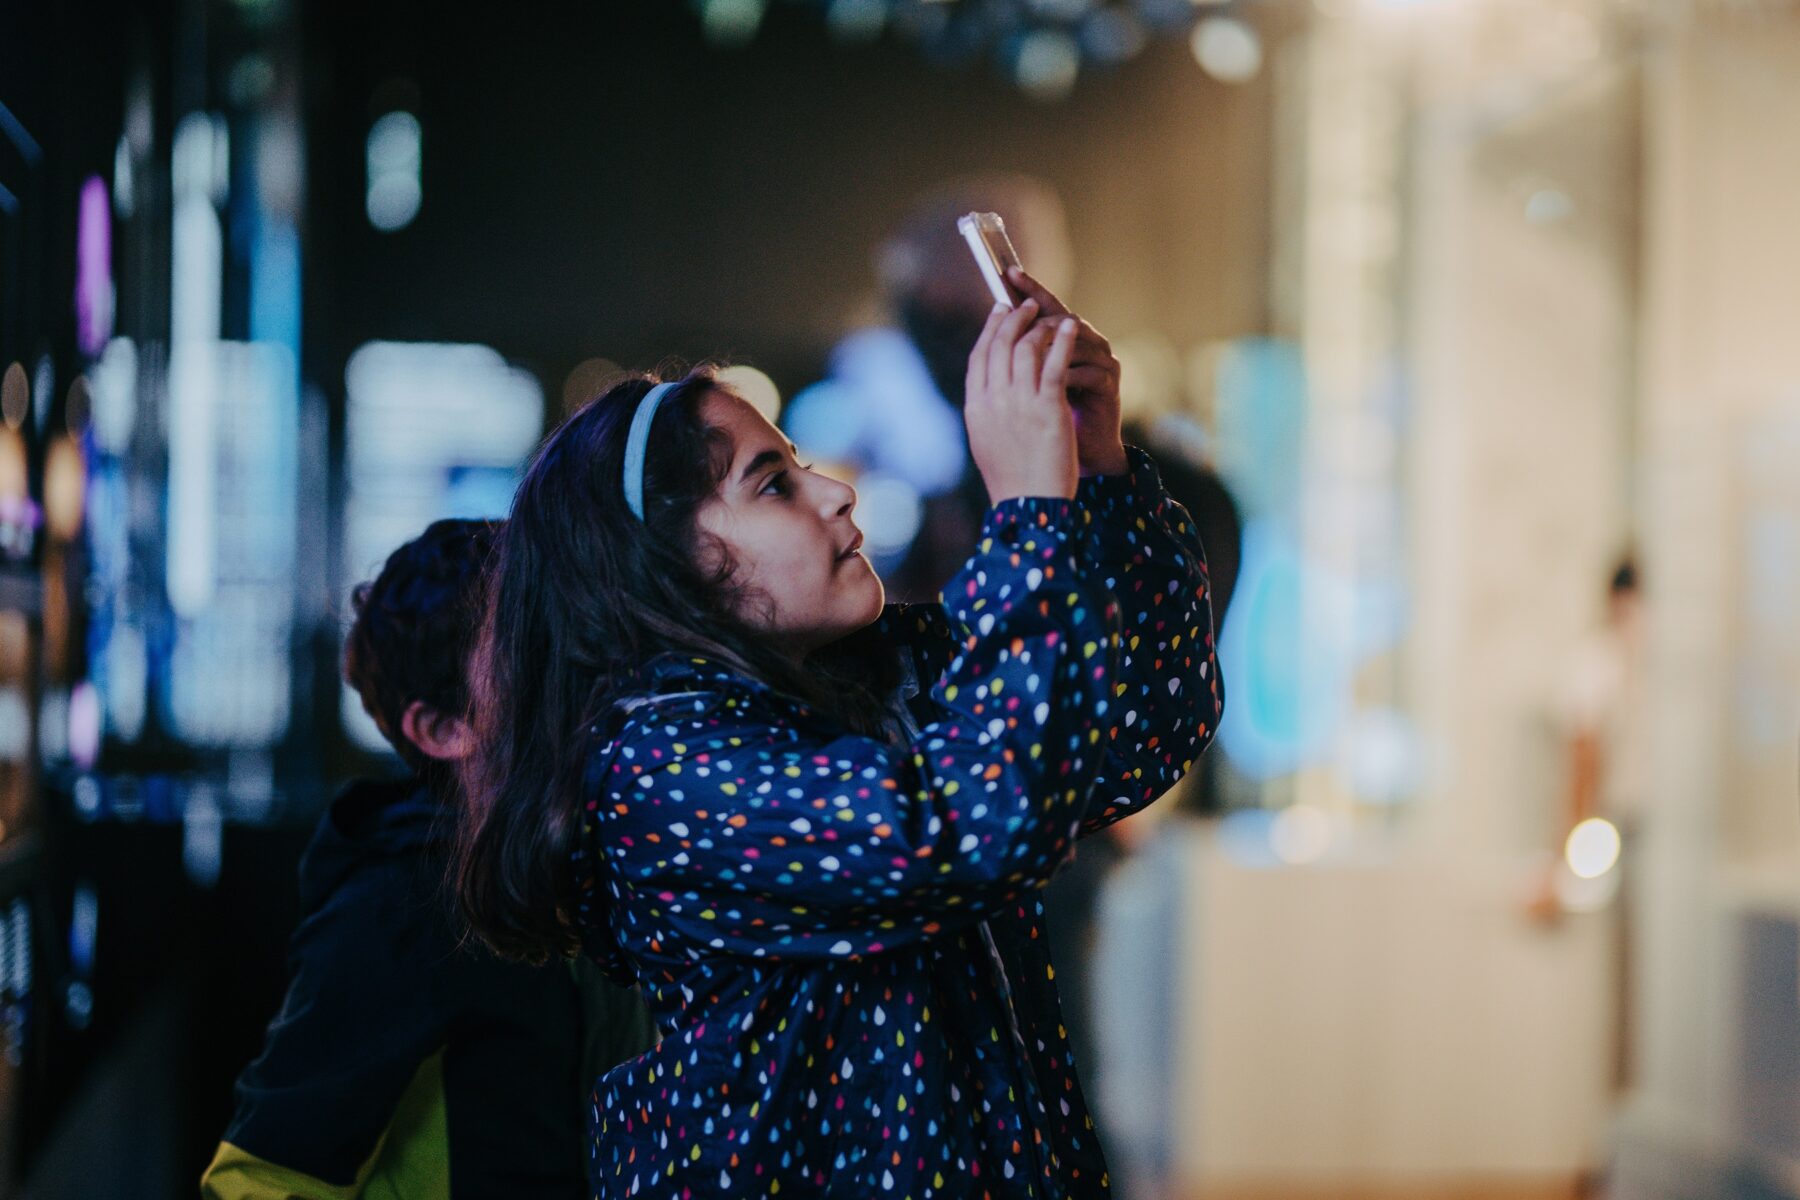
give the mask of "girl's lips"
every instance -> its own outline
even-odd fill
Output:
[[[862,533],[859,531],[848,546],[838,557],[837,561],[845,561],[856,555],[859,551],[864,539]]]

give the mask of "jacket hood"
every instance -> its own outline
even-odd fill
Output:
[[[307,910],[319,906],[354,869],[371,859],[414,855],[442,840],[444,809],[418,779],[379,780],[368,779],[352,782],[331,802],[301,860],[299,870],[300,899]]]

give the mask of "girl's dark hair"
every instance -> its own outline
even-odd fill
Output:
[[[657,380],[628,377],[579,410],[547,439],[526,471],[495,549],[487,582],[486,617],[470,675],[478,749],[465,764],[465,809],[459,825],[452,880],[473,933],[502,955],[534,961],[577,952],[578,936],[571,922],[571,857],[578,834],[583,770],[594,743],[590,730],[631,686],[631,670],[663,651],[706,657],[806,703],[858,732],[879,736],[897,672],[895,657],[864,632],[811,655],[803,667],[782,656],[737,615],[758,601],[735,584],[724,546],[704,544],[695,516],[727,474],[733,451],[725,432],[704,425],[699,407],[716,384],[708,367],[687,373],[660,404],[649,439],[644,481],[645,519],[640,522],[625,505],[621,476],[626,432],[639,402]]]
[[[466,672],[479,620],[482,570],[494,540],[497,523],[477,520],[440,520],[393,552],[375,579],[358,585],[351,594],[355,617],[346,636],[342,664],[343,678],[358,692],[364,708],[407,765],[434,785],[450,781],[445,765],[421,753],[402,731],[402,717],[413,701],[422,701],[444,713],[460,715],[468,708]]]

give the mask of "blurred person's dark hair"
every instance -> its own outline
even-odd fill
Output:
[[[404,715],[412,702],[422,702],[443,714],[461,717],[469,707],[467,670],[479,623],[482,574],[499,528],[496,522],[473,520],[440,520],[391,554],[375,579],[358,585],[351,596],[355,614],[344,647],[343,674],[388,742],[415,773],[436,786],[449,781],[450,767],[420,751],[403,730]]]
[[[1635,594],[1639,586],[1638,572],[1633,555],[1625,555],[1617,562],[1613,570],[1608,587],[1609,595],[1615,597],[1626,594]]]

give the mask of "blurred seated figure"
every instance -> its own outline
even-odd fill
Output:
[[[878,277],[892,324],[856,330],[840,341],[831,354],[828,378],[796,395],[782,418],[785,430],[805,454],[842,469],[861,494],[856,517],[865,534],[864,552],[884,581],[890,601],[929,602],[968,555],[989,503],[967,450],[962,413],[965,368],[993,301],[955,223],[968,211],[998,211],[1028,271],[1054,293],[1066,292],[1072,259],[1061,203],[1049,186],[1025,176],[995,175],[952,181],[921,199],[878,253]]]
[[[463,937],[444,888],[445,808],[456,792],[455,764],[470,751],[465,667],[474,639],[482,571],[495,531],[486,521],[440,521],[392,554],[377,579],[358,588],[343,673],[412,773],[409,779],[352,783],[326,811],[300,866],[301,920],[290,941],[290,987],[258,1057],[238,1079],[235,1115],[201,1184],[207,1200],[282,1200],[355,1197],[585,1197],[586,1084],[608,1067],[649,1047],[655,1039],[642,998],[562,961],[534,967],[501,960]]]

